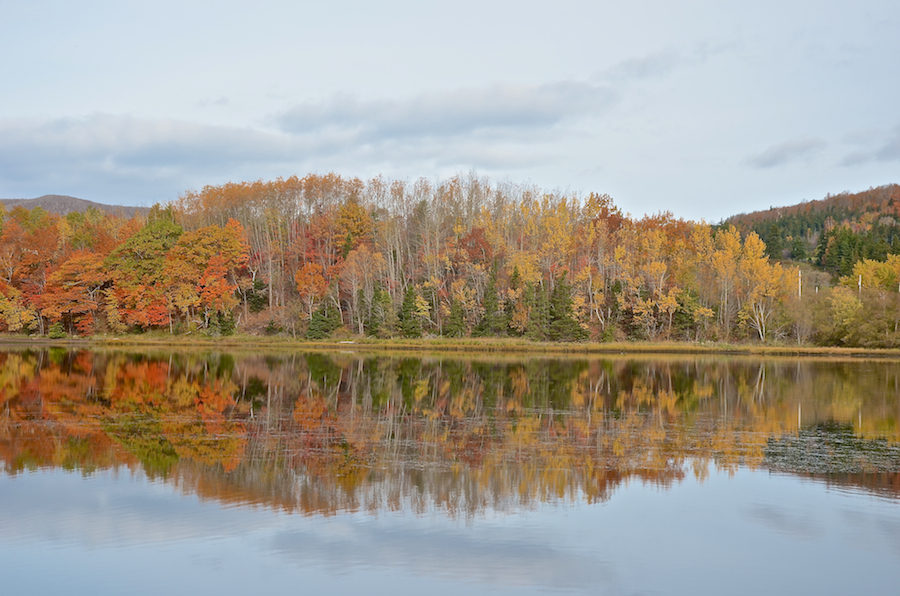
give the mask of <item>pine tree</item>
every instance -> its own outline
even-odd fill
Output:
[[[766,246],[766,252],[771,258],[779,260],[782,259],[783,247],[783,243],[780,229],[774,222],[770,227],[764,239]]]
[[[371,303],[366,303],[362,290],[360,290],[361,303],[364,307],[368,314],[365,323],[365,330],[367,335],[372,336],[378,336],[383,329],[387,313],[387,308],[390,304],[390,296],[382,290],[380,282],[375,282],[372,296]]]
[[[373,309],[380,322],[377,329],[373,333],[382,338],[388,338],[392,337],[396,334],[399,322],[398,316],[389,291],[379,288],[379,293],[374,301],[375,304]]]
[[[460,337],[465,336],[466,332],[465,315],[462,305],[454,299],[451,304],[449,316],[443,328],[443,334],[448,337]]]
[[[802,261],[807,260],[808,254],[805,241],[799,236],[795,236],[792,241],[791,250],[792,258],[793,260]]]
[[[565,271],[557,281],[549,299],[549,321],[547,337],[552,341],[581,341],[587,338],[587,334],[574,318],[571,294],[571,285],[567,283]]]
[[[539,285],[527,284],[525,291],[525,300],[529,307],[529,317],[525,337],[533,341],[545,341],[548,337],[550,314],[550,306],[548,294],[543,285]]]
[[[340,327],[342,323],[340,314],[335,306],[325,301],[313,315],[306,334],[306,339],[324,339],[330,336],[331,333]]]
[[[502,335],[505,327],[503,313],[500,309],[499,304],[499,296],[496,288],[497,274],[496,262],[492,268],[485,292],[483,303],[485,311],[481,320],[473,332],[473,336],[481,337]]]
[[[401,306],[400,319],[400,331],[403,337],[410,338],[416,338],[421,337],[422,333],[421,323],[418,317],[416,306],[416,292],[413,286],[410,285],[407,289]]]

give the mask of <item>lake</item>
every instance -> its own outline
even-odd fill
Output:
[[[302,593],[437,594],[571,593],[606,594],[703,594],[892,593],[900,566],[900,362],[875,359],[770,359],[716,356],[591,356],[404,354],[311,352],[18,349],[0,351],[0,548],[6,594]]]

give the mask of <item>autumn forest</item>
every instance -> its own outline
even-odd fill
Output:
[[[878,188],[883,210],[862,218],[811,209],[808,221],[798,212],[782,218],[749,217],[716,225],[679,219],[668,212],[636,219],[623,212],[608,195],[552,192],[524,184],[494,183],[470,174],[438,182],[348,178],[329,174],[212,186],[185,193],[171,205],[155,205],[145,217],[125,218],[94,210],[59,216],[39,208],[0,210],[0,332],[56,337],[158,332],[186,335],[270,334],[312,339],[367,337],[517,337],[535,341],[742,341],[875,347],[900,347],[900,241],[894,252],[894,200],[900,206],[900,186]]]

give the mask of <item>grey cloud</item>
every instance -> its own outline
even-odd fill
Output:
[[[212,126],[169,120],[155,120],[113,115],[93,115],[88,117],[47,120],[0,120],[0,188],[6,194],[26,196],[48,192],[87,193],[95,200],[124,201],[123,196],[140,201],[168,200],[189,187],[196,180],[203,182],[244,173],[249,169],[287,163],[299,155],[311,153],[315,148],[284,135],[232,127]]]
[[[127,116],[96,115],[79,119],[70,118],[45,121],[0,121],[0,159],[7,164],[35,163],[65,157],[79,164],[92,163],[109,165],[173,166],[177,167],[198,165],[245,162],[249,160],[266,161],[283,154],[289,147],[288,140],[271,134],[245,129],[205,125],[169,120],[147,120]]]
[[[637,80],[659,78],[668,74],[676,68],[684,59],[675,51],[665,51],[656,53],[638,58],[629,59],[620,63],[603,73],[599,78],[619,82],[630,80]]]
[[[900,125],[894,128],[891,136],[875,153],[876,160],[881,161],[895,161],[900,160]]]
[[[873,155],[871,152],[855,151],[848,154],[840,161],[840,165],[849,167],[866,163],[873,161]]]
[[[846,140],[851,143],[859,145],[864,147],[846,155],[840,162],[842,166],[851,166],[875,162],[887,162],[900,161],[900,124],[889,132],[887,136],[869,131],[860,132],[849,135]]]
[[[42,541],[63,539],[91,546],[122,545],[189,539],[214,534],[219,536],[245,532],[272,522],[265,511],[251,511],[239,518],[218,507],[204,507],[197,499],[186,499],[168,489],[161,491],[148,490],[148,481],[140,473],[129,479],[130,471],[122,469],[120,479],[117,472],[99,472],[87,479],[76,473],[57,471],[43,471],[26,475],[18,482],[0,478],[5,507],[0,508],[0,524],[3,541]]]
[[[748,515],[750,519],[757,521],[777,532],[798,537],[802,539],[813,541],[821,537],[821,531],[814,518],[810,516],[808,511],[793,511],[775,505],[765,504],[757,504],[749,508]]]
[[[390,526],[374,523],[348,523],[341,519],[333,520],[327,530],[309,523],[303,528],[280,532],[271,539],[270,548],[290,558],[305,563],[317,563],[337,568],[360,566],[405,568],[426,576],[463,577],[469,581],[504,586],[551,586],[570,590],[609,585],[617,580],[615,566],[575,550],[563,549],[543,537],[513,528],[469,528],[464,531],[451,528],[410,523],[400,518],[392,518]]]
[[[381,143],[392,139],[456,137],[486,131],[508,131],[542,129],[552,127],[568,119],[599,113],[615,101],[615,92],[604,86],[574,80],[536,86],[496,86],[479,89],[466,89],[440,93],[431,93],[407,99],[385,100],[363,100],[350,95],[337,95],[327,101],[300,104],[275,118],[275,123],[284,131],[298,135],[337,130],[354,134],[361,143]]]
[[[117,546],[134,548],[139,545],[240,538],[244,543],[258,543],[265,549],[301,565],[314,564],[350,572],[374,567],[400,569],[424,575],[434,575],[502,586],[542,585],[572,589],[601,585],[615,580],[615,567],[583,550],[570,549],[541,530],[505,525],[482,524],[461,529],[445,519],[410,516],[373,517],[341,514],[333,517],[287,515],[262,507],[246,507],[238,511],[183,495],[168,485],[154,491],[144,476],[117,478],[115,473],[98,473],[86,479],[76,473],[56,471],[31,473],[16,482],[0,477],[5,506],[0,509],[0,544],[76,544],[90,548]],[[212,546],[211,557],[221,551]]]
[[[788,163],[807,159],[824,148],[826,144],[824,140],[810,137],[800,137],[772,146],[757,154],[748,158],[747,162],[754,167],[764,169],[780,166]]]
[[[686,51],[680,51],[673,49],[666,49],[642,56],[625,60],[595,75],[594,80],[598,82],[604,82],[617,87],[636,81],[660,79],[668,75],[679,68],[704,63],[710,59],[728,52],[732,52],[738,49],[737,43],[713,39],[709,39],[698,43]]]
[[[103,114],[86,117],[45,120],[0,120],[0,196],[27,197],[50,193],[70,194],[100,201],[133,204],[171,200],[187,189],[232,180],[271,177],[309,171],[334,169],[366,175],[398,170],[439,174],[474,168],[485,171],[517,169],[547,161],[538,148],[558,140],[558,132],[534,125],[535,119],[553,123],[566,116],[565,108],[576,111],[591,110],[591,90],[576,85],[574,90],[561,86],[520,100],[514,115],[500,116],[502,111],[482,96],[486,110],[477,111],[478,101],[452,109],[460,130],[439,118],[439,105],[419,100],[415,116],[424,129],[414,130],[413,124],[399,121],[402,105],[382,108],[381,117],[366,132],[334,124],[362,118],[366,111],[352,102],[336,109],[320,106],[333,124],[310,134],[285,134],[280,132]],[[528,106],[532,106],[530,125],[516,128],[513,123],[528,124]],[[509,128],[477,128],[492,122]]]

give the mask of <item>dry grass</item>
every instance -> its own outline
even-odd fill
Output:
[[[370,352],[418,352],[540,355],[549,354],[587,355],[592,354],[694,354],[725,355],[854,357],[900,358],[900,349],[873,349],[760,344],[756,343],[666,342],[560,343],[536,342],[515,338],[436,338],[384,340],[365,338],[342,341],[310,341],[282,336],[237,335],[226,337],[212,337],[183,335],[173,336],[163,332],[152,332],[138,335],[102,336],[56,340],[9,335],[0,335],[0,343],[7,345],[45,345],[92,348],[99,347],[117,347],[190,348],[300,350],[348,350]]]

